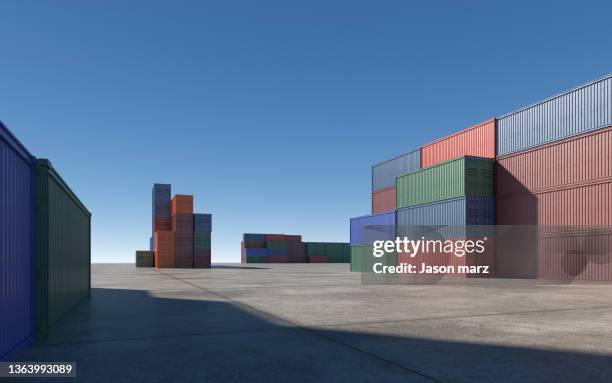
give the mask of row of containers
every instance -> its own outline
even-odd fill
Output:
[[[394,239],[426,228],[452,226],[460,233],[447,233],[450,237],[465,236],[465,226],[476,225],[494,226],[492,230],[496,236],[495,255],[489,259],[497,277],[557,279],[612,280],[612,91],[612,76],[607,76],[499,117],[491,119],[428,144],[406,154],[372,166],[372,188],[371,215],[351,219],[351,245],[355,260],[352,270],[362,270],[362,254],[368,254],[367,247],[375,239]],[[516,243],[528,243],[530,246],[517,247]]]
[[[211,260],[212,214],[193,214],[193,195],[176,195],[171,198],[171,185],[155,183],[153,187],[152,194],[152,235],[149,241],[151,246],[148,251],[140,250],[136,252],[136,267],[177,268],[211,268]]]
[[[50,328],[80,302],[90,297],[91,225],[91,214],[54,168],[48,160],[35,158],[0,121],[0,202],[1,206],[0,223],[0,360],[7,360],[20,348],[38,339],[44,339]]]
[[[350,262],[350,243],[315,242],[302,242],[302,235],[272,234],[256,234],[244,233],[241,245],[241,263],[346,263]]]

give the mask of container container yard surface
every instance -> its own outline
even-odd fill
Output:
[[[420,168],[421,154],[419,149],[418,149],[401,156],[388,160],[373,166],[372,169],[372,191],[384,189],[391,187],[395,187],[395,179],[400,175],[414,171]]]
[[[612,125],[612,74],[602,78],[549,98],[498,118],[496,133],[497,147],[497,155],[502,156],[534,147]]]
[[[17,349],[31,342],[34,336],[34,182],[35,159],[0,121],[0,198],[2,209],[0,216],[0,285],[2,289],[0,296],[0,360],[4,360]]]
[[[38,159],[36,169],[36,330],[37,337],[45,337],[50,327],[81,301],[90,296],[91,280],[90,276],[91,258],[91,214],[83,204],[46,159]]]
[[[491,119],[484,122],[445,137],[428,144],[421,147],[421,165],[423,168],[466,155],[487,158],[495,158],[496,154],[495,145],[496,145],[495,134],[496,119]]]

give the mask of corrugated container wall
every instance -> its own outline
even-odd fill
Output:
[[[350,240],[351,245],[355,245],[372,244],[373,241],[378,240],[395,240],[395,230],[396,216],[395,212],[352,218],[350,220]]]
[[[431,166],[397,178],[396,195],[398,209],[446,200],[465,196],[484,197],[493,197],[493,159],[467,156]]]
[[[493,225],[494,221],[494,202],[493,198],[485,197],[467,197],[403,209],[397,210],[397,236],[403,237],[404,236],[415,238],[420,237],[422,229],[427,227],[450,226],[442,230],[442,234],[447,237],[477,236],[478,233],[466,232],[465,226],[470,225]]]
[[[396,187],[379,190],[372,193],[372,214],[384,213],[385,212],[394,211],[396,207]]]
[[[34,158],[8,130],[0,121],[0,287],[0,360],[5,360],[12,352],[32,341],[34,332],[34,184]]]
[[[495,158],[496,153],[495,148],[495,118],[484,122],[425,145],[421,149],[421,164],[422,168],[467,155],[472,156],[488,158]]]
[[[529,106],[499,118],[497,124],[497,155],[501,156],[520,151],[579,134],[612,125],[612,76],[608,76]]]
[[[397,176],[414,171],[421,167],[420,160],[421,154],[419,149],[373,166],[372,169],[372,191],[374,191],[391,187],[395,187],[395,180]]]
[[[36,169],[36,336],[44,337],[49,328],[81,301],[90,296],[91,232],[91,214],[54,169],[48,160],[38,159]]]
[[[153,187],[152,194],[152,234],[154,234],[156,230],[164,230],[166,231],[171,229],[171,219],[170,214],[171,210],[170,206],[171,200],[171,184],[160,184],[156,183]]]

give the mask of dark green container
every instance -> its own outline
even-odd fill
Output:
[[[136,267],[154,267],[154,260],[153,253],[150,251],[136,251]]]
[[[267,249],[280,250],[285,250],[285,252],[288,248],[287,241],[272,240],[268,240],[266,243],[266,247]]]
[[[307,257],[312,256],[326,256],[326,250],[325,243],[319,242],[305,242],[305,252]]]
[[[344,262],[347,263],[351,263],[351,247],[350,243],[347,243],[343,244],[343,252]]]
[[[325,243],[325,249],[329,264],[330,263],[344,263],[344,243]]]
[[[53,168],[48,160],[38,159],[36,168],[35,199],[35,265],[35,288],[36,292],[35,305],[35,320],[36,334],[39,339],[44,338],[51,327],[80,302],[90,297],[91,237],[91,214]]]
[[[267,263],[267,256],[247,256],[249,257],[245,257],[245,262],[248,263]]]
[[[398,209],[425,204],[461,197],[493,197],[493,159],[465,156],[428,167],[397,177],[396,182],[396,204]]]
[[[372,254],[372,245],[351,245],[351,272],[373,272],[373,265],[376,263],[381,263],[386,266],[397,265],[397,258],[395,253],[389,253],[379,258],[374,257]]]
[[[210,250],[211,248],[211,232],[194,232],[194,250]]]

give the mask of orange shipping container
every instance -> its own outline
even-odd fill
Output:
[[[154,235],[154,248],[155,268],[175,268],[175,233],[171,231],[156,231]]]
[[[171,204],[171,215],[175,215],[178,213],[193,214],[193,195],[180,195],[176,194],[172,199]]]
[[[392,211],[396,209],[396,188],[394,187],[385,189],[379,190],[372,193],[372,213],[375,214]]]
[[[495,158],[495,129],[496,119],[491,119],[438,140],[421,147],[421,165],[423,168],[455,158],[467,155],[489,158]]]

